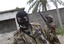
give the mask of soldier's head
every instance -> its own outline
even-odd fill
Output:
[[[45,16],[45,17],[49,23],[53,22],[53,17],[50,15],[49,15]]]
[[[29,24],[29,19],[27,15],[29,15],[23,10],[22,10],[20,11],[16,14],[16,16],[18,24],[22,26],[23,27],[24,25],[27,29]]]

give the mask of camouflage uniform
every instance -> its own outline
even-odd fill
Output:
[[[59,40],[56,35],[56,28],[54,23],[53,22],[49,23],[49,24],[51,28],[50,30],[46,24],[45,28],[47,39],[48,40],[50,44],[61,44]]]
[[[45,38],[44,37],[46,36],[43,36],[44,32],[44,31],[39,23],[34,22],[32,25],[33,31],[32,29],[32,34],[33,36],[36,40],[38,44],[47,44],[47,42]]]
[[[41,32],[42,31],[43,33],[43,31],[40,24],[38,23],[31,23],[32,29],[31,34],[30,35],[34,37],[36,39],[37,43],[38,44],[47,44],[47,43]],[[22,32],[18,31],[14,34],[14,43],[12,44],[27,44],[25,43],[30,44],[36,44],[32,42],[34,42],[34,40],[27,35]],[[30,29],[30,28],[29,27],[29,29]]]
[[[13,44],[25,44],[25,39],[24,41],[23,34],[24,36],[23,32],[18,31],[20,30],[17,30],[14,35],[14,39]]]

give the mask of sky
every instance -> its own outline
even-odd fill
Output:
[[[0,11],[10,10],[11,9],[15,9],[17,7],[21,8],[25,7],[28,8],[28,6],[26,4],[28,0],[0,0]]]
[[[21,8],[25,7],[25,11],[28,11],[29,6],[27,5],[27,1],[29,0],[0,0],[0,11],[4,11],[14,9],[17,7]],[[50,6],[50,9],[55,9],[55,5],[54,7],[52,2],[49,2]],[[59,4],[58,5],[59,8],[63,8],[64,6],[63,6]],[[63,1],[64,1],[64,0],[61,0]]]
[[[49,5],[51,10],[56,8],[52,2],[50,2],[50,0],[49,1]],[[60,3],[56,3],[58,4],[58,8],[64,8],[64,6],[59,4]],[[64,0],[60,0],[63,1],[64,3]]]

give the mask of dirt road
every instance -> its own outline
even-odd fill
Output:
[[[0,34],[0,44],[12,44],[13,40],[13,37],[14,31],[9,33]],[[59,41],[60,39],[61,44],[64,44],[64,36],[58,35]]]

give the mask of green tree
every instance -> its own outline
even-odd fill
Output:
[[[46,10],[47,12],[47,6],[49,6],[48,1],[46,0],[30,0],[26,3],[29,4],[30,4],[30,6],[28,12],[33,8],[33,11],[31,12],[37,12],[39,5],[43,6],[42,7],[42,10]],[[64,5],[64,3],[60,0],[56,0],[59,4]],[[55,7],[56,5],[55,4],[55,0],[49,0],[54,3]]]
[[[32,10],[33,14],[35,12],[37,12],[39,5],[43,5],[42,6],[43,9],[41,9],[47,11],[47,7],[48,1],[46,0],[30,0],[26,3],[30,4],[30,6],[28,12],[33,8],[33,12]],[[60,5],[64,5],[64,2],[60,1],[62,0],[51,0],[49,1],[53,2],[56,8],[59,21],[61,27],[62,29],[62,24],[59,12],[57,3],[62,4]]]
[[[31,4],[29,8],[28,13],[33,7],[33,11],[31,12],[37,12],[39,5],[42,5],[43,10],[47,10],[46,6],[47,2],[47,0],[30,0],[26,3]]]

